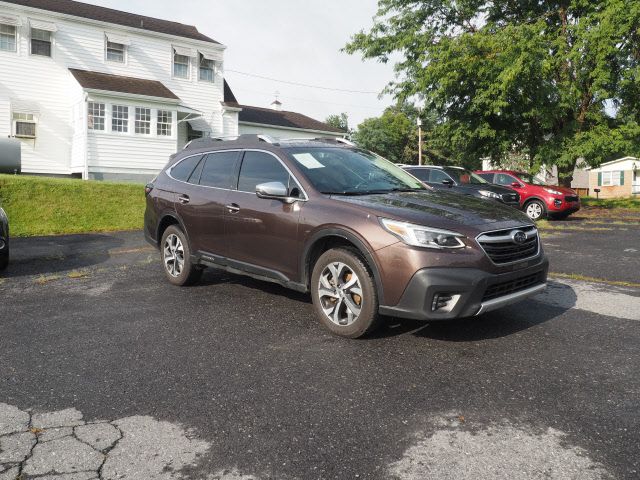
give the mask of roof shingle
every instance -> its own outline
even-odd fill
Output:
[[[163,84],[159,81],[143,79],[75,69],[68,69],[83,88],[133,94],[137,95],[155,97],[179,100],[177,96]]]
[[[263,108],[243,105],[239,104],[238,107],[242,109],[239,113],[239,121],[267,125],[309,130],[313,130],[327,132],[333,132],[337,134],[344,134],[345,132],[332,126],[299,113],[287,111],[279,111],[267,108]]]
[[[218,42],[200,33],[195,26],[187,25],[175,22],[126,12],[70,0],[1,0],[5,2],[88,19],[129,27],[161,33],[218,44]]]

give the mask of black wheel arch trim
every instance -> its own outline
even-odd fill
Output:
[[[384,297],[383,287],[379,268],[370,248],[358,235],[342,228],[334,227],[322,229],[313,234],[307,241],[304,247],[301,262],[301,273],[300,282],[310,287],[310,280],[311,266],[309,265],[310,255],[315,245],[320,241],[329,237],[339,237],[348,241],[354,245],[364,257],[369,267],[372,271],[379,299],[381,304]]]
[[[178,224],[180,228],[184,234],[191,248],[189,235],[181,218],[175,211],[164,211],[159,217],[155,231],[155,235],[156,237],[155,242],[159,249],[160,243],[162,239],[160,233],[160,228],[165,219],[169,218],[173,218]]]

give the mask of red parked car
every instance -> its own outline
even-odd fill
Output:
[[[530,174],[506,170],[491,170],[489,171],[477,171],[476,173],[489,182],[513,188],[520,194],[520,208],[533,220],[538,220],[546,217],[559,219],[564,218],[580,209],[580,200],[576,191],[566,187],[547,185]]]

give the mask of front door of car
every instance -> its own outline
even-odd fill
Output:
[[[185,225],[193,253],[207,253],[226,257],[226,243],[224,239],[224,218],[226,201],[234,180],[239,152],[235,151],[208,153],[198,165],[191,175],[188,181],[180,185],[180,191],[176,191],[176,210]]]
[[[276,199],[259,198],[256,194],[256,186],[263,183],[280,182],[287,186],[292,197],[302,195],[301,190],[289,172],[275,155],[262,151],[249,150],[244,153],[239,172],[237,190],[232,191],[227,198],[227,213],[225,217],[225,235],[229,247],[228,254],[230,260],[238,262],[241,267],[262,275],[279,277],[278,272],[292,280],[297,277],[300,248],[298,241],[298,222],[304,203],[299,201],[291,203]]]

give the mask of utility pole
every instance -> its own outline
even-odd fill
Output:
[[[422,132],[421,125],[422,127],[422,122],[421,118],[417,118],[418,133],[419,139],[418,139],[419,159],[419,165],[422,165]]]

